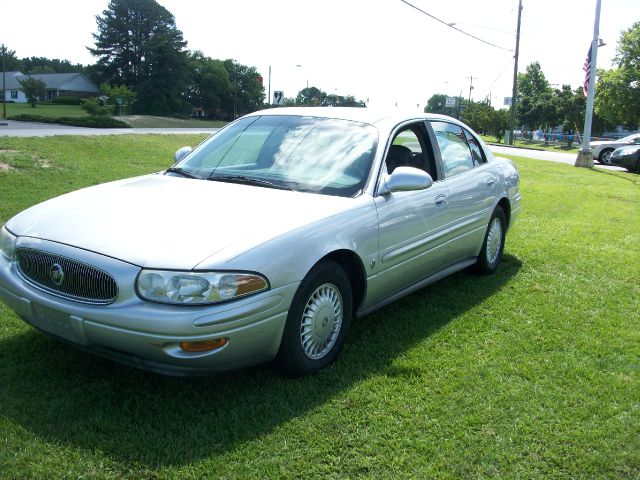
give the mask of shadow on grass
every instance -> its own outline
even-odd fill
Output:
[[[597,168],[592,168],[591,170],[600,174],[604,174],[628,181],[634,184],[640,184],[640,175],[629,171],[613,170],[608,170]],[[599,164],[594,166],[596,167],[600,166]]]
[[[483,277],[460,273],[432,285],[353,323],[344,351],[332,367],[314,376],[295,380],[284,378],[271,370],[268,365],[209,377],[185,378],[166,377],[124,366],[83,353],[32,330],[6,338],[0,344],[0,416],[30,432],[41,440],[107,454],[115,460],[148,468],[184,465],[227,452],[247,441],[255,439],[327,402],[335,395],[372,376],[381,375],[395,376],[412,375],[416,373],[393,365],[396,358],[505,286],[519,272],[521,261],[507,254],[495,276]]]

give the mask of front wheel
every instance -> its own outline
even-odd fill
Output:
[[[491,217],[480,253],[477,258],[477,261],[474,267],[475,272],[484,275],[488,275],[494,273],[498,266],[502,258],[505,240],[506,228],[505,216],[502,207],[497,206],[494,211]]]
[[[602,164],[607,165],[611,165],[611,162],[610,158],[614,150],[610,149],[606,149],[601,152],[601,153],[599,157],[599,162]]]
[[[342,348],[350,325],[352,313],[352,291],[349,277],[341,266],[333,261],[324,261],[314,267],[302,281],[293,299],[287,318],[279,352],[276,359],[278,366],[288,375],[296,377],[314,373],[328,366],[336,359]]]

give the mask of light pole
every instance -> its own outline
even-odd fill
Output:
[[[519,0],[517,23],[516,41],[516,45],[514,57],[514,70],[512,92],[511,107],[509,127],[509,133],[508,144],[513,146],[514,140],[513,138],[514,134],[515,113],[516,107],[517,85],[517,73],[518,67],[519,47],[520,33],[522,4],[522,0]]]
[[[5,121],[7,117],[6,114],[6,81],[5,60],[6,48],[3,43],[1,47],[2,49],[2,78],[3,84],[2,93],[3,113],[2,117]]]
[[[583,136],[582,147],[573,166],[579,167],[594,168],[593,157],[590,148],[590,141],[592,126],[592,120],[595,89],[595,81],[597,57],[597,50],[598,46],[600,13],[601,0],[596,0],[596,7],[593,38],[590,47],[589,79]]]

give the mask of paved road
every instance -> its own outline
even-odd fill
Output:
[[[573,153],[556,152],[550,151],[511,147],[495,145],[488,145],[494,154],[505,154],[524,157],[573,165],[574,166],[577,154]],[[624,168],[610,165],[603,165],[596,162],[594,166],[608,170],[627,171]]]
[[[75,127],[32,122],[20,122],[9,120],[0,121],[0,137],[6,136],[27,137],[42,137],[60,135],[107,135],[130,134],[147,134],[151,133],[162,134],[188,134],[197,133],[210,134],[219,129],[215,128],[112,128],[108,129],[104,128],[93,128]]]
[[[40,137],[60,135],[107,135],[130,134],[210,134],[218,130],[217,128],[137,128],[109,129],[76,127],[30,122],[18,122],[10,120],[0,121],[0,137],[6,136],[29,137]],[[494,145],[490,145],[491,150],[498,154],[507,154],[574,165],[576,154],[517,148]],[[625,171],[622,167],[607,166],[596,163],[597,168]]]

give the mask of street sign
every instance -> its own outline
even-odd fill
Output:
[[[284,99],[285,99],[283,91],[275,91],[274,90],[273,95],[272,105],[284,105]]]
[[[504,97],[504,101],[503,105],[507,106],[511,106],[512,102],[512,97]]]
[[[446,97],[445,106],[446,107],[454,108],[456,105],[456,101],[455,97]]]

